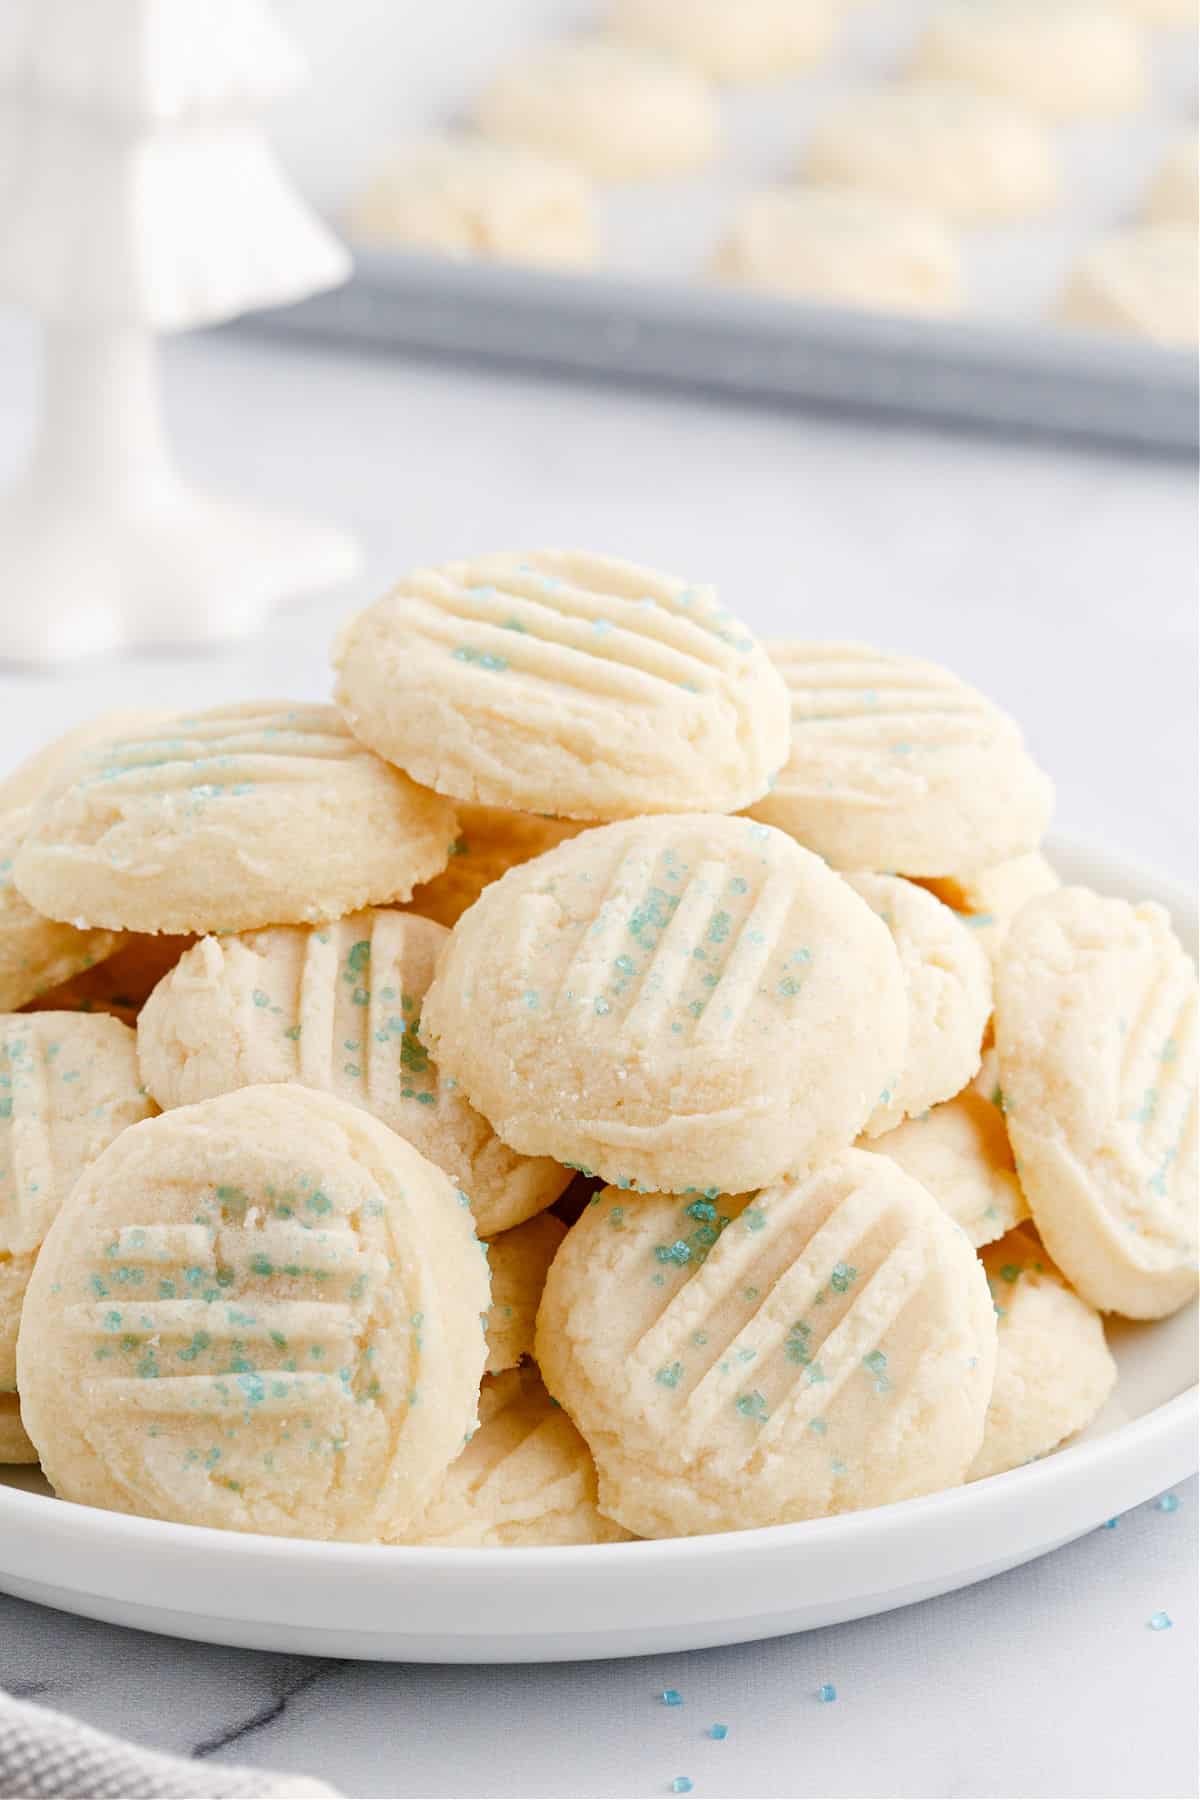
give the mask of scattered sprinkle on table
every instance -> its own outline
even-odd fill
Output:
[[[724,1741],[728,1735],[728,1725],[721,1723],[714,1723],[709,1728],[707,1736],[716,1741]]]
[[[671,1784],[671,1788],[674,1793],[684,1794],[692,1792],[694,1784],[691,1779],[685,1775],[675,1776]]]
[[[1169,1615],[1164,1611],[1160,1610],[1151,1616],[1148,1623],[1150,1629],[1157,1632],[1172,1628],[1173,1622]]]
[[[1104,1522],[1102,1528],[1106,1530],[1112,1530],[1116,1528],[1119,1522],[1117,1518],[1113,1517]]]
[[[824,1683],[819,1687],[817,1696],[818,1700],[823,1703],[830,1703],[835,1701],[837,1697],[837,1691],[835,1686],[829,1683]]]
[[[663,1704],[669,1707],[680,1707],[683,1703],[683,1696],[677,1689],[670,1688],[663,1690],[660,1697]]]
[[[1156,1503],[1157,1510],[1166,1513],[1173,1513],[1179,1509],[1180,1503],[1178,1496],[1173,1493],[1168,1493],[1159,1497]]]

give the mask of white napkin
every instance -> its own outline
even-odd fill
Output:
[[[335,1791],[317,1780],[246,1768],[182,1759],[148,1751],[93,1729],[63,1715],[0,1694],[0,1800],[314,1800],[335,1795]]]

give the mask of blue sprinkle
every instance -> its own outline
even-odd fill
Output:
[[[1172,1629],[1173,1621],[1165,1611],[1158,1611],[1150,1617],[1148,1624],[1150,1629],[1157,1632]]]
[[[1104,1522],[1102,1529],[1108,1530],[1112,1530],[1116,1528],[1119,1522],[1118,1518],[1114,1517]]]
[[[835,1687],[829,1683],[825,1683],[819,1688],[817,1697],[820,1702],[825,1703],[831,1703],[837,1700],[837,1692]]]
[[[1173,1513],[1179,1509],[1180,1503],[1178,1496],[1173,1493],[1168,1493],[1161,1496],[1156,1503],[1157,1510],[1166,1513]]]
[[[693,1789],[693,1782],[689,1777],[681,1775],[674,1778],[671,1784],[672,1792],[680,1794],[690,1793]]]
[[[683,1703],[683,1698],[680,1692],[672,1688],[663,1690],[660,1697],[663,1704],[669,1707],[680,1707]]]
[[[715,1723],[709,1727],[708,1734],[709,1738],[718,1741],[724,1741],[728,1735],[728,1726],[722,1723]]]

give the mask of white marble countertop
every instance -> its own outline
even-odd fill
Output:
[[[289,351],[228,335],[178,344],[168,355],[170,412],[182,463],[214,484],[343,519],[363,534],[368,568],[354,592],[296,608],[259,641],[201,656],[132,658],[39,675],[0,674],[0,768],[90,710],[142,701],[199,705],[231,693],[323,694],[333,621],[413,562],[534,541],[590,544],[718,582],[731,605],[764,632],[862,637],[945,660],[1014,710],[1059,787],[1059,825],[1192,879],[1196,857],[1194,474],[1184,467],[758,413],[423,366]],[[666,1792],[674,1775],[690,1775],[697,1795],[1172,1796],[1195,1791],[1196,1483],[1173,1514],[1149,1507],[1022,1571],[894,1615],[775,1643],[638,1662],[482,1670],[317,1663],[145,1638],[0,1598],[0,1683],[151,1744],[318,1773],[350,1795],[636,1795]],[[17,464],[32,405],[31,337],[0,321],[0,480]],[[1145,1621],[1160,1608],[1173,1614],[1173,1631],[1150,1633]],[[678,1715],[655,1700],[666,1685],[686,1696]],[[714,1718],[731,1725],[724,1745],[702,1736]],[[835,1706],[814,1703],[823,1680],[838,1686]]]

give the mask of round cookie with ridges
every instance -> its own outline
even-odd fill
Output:
[[[156,989],[138,1019],[138,1048],[145,1085],[164,1109],[188,1105],[255,1084],[289,1082],[330,1092],[374,1115],[438,1165],[469,1198],[477,1228],[483,1235],[506,1230],[551,1204],[570,1182],[571,1172],[547,1158],[522,1158],[503,1144],[454,1083],[442,1079],[419,1035],[423,1001],[449,934],[429,919],[385,909],[370,909],[321,927],[281,927],[201,941]]]
[[[982,1258],[998,1319],[996,1375],[986,1421],[983,1444],[969,1472],[969,1481],[1004,1472],[1045,1454],[1089,1424],[1112,1393],[1118,1370],[1106,1344],[1101,1316],[1068,1286],[1030,1227],[1015,1230],[986,1249]]]
[[[488,1241],[488,1256],[491,1275],[491,1304],[487,1321],[487,1373],[494,1376],[519,1364],[527,1356],[533,1355],[535,1320],[548,1269],[566,1234],[566,1227],[554,1216],[544,1213],[509,1231],[504,1232]]]
[[[24,806],[0,814],[0,1011],[14,1011],[77,976],[112,954],[122,940],[116,934],[105,930],[84,930],[48,917],[34,908],[16,887],[14,869],[29,831],[33,808]]]
[[[495,807],[458,803],[458,835],[452,847],[448,865],[441,874],[415,888],[409,904],[409,909],[450,929],[486,888],[510,868],[537,856],[587,828],[579,823]]]
[[[242,930],[275,923],[308,922],[340,916],[363,905],[408,898],[414,886],[444,868],[455,833],[453,808],[374,756],[348,730],[334,706],[244,701],[168,721],[151,734],[127,737],[85,750],[36,807],[13,868],[20,893],[42,913],[83,926],[169,933]]]
[[[923,1116],[906,1120],[888,1133],[871,1141],[868,1148],[889,1158],[926,1189],[964,1231],[976,1248],[998,1239],[1028,1217],[1029,1210],[1021,1190],[1001,1109],[970,1087]]]
[[[364,242],[465,258],[477,258],[552,266],[581,266],[596,260],[596,233],[592,192],[584,173],[569,164],[528,150],[465,136],[426,138],[394,151],[353,205],[349,223],[354,236]]]
[[[183,954],[197,942],[193,935],[176,936],[133,933],[122,936],[119,948],[99,964],[38,995],[33,1005],[39,1011],[59,1011],[107,1014],[132,1027],[154,987],[174,968]]]
[[[798,642],[775,643],[768,648],[789,689],[792,713],[791,753],[771,792],[749,809],[753,816],[786,831],[837,868],[891,870],[914,878],[982,869],[1035,849],[1043,836],[1053,805],[1053,786],[1029,756],[1016,723],[982,695],[937,665],[852,643]]]
[[[848,875],[846,881],[888,926],[902,963],[909,1005],[909,1036],[905,1058],[867,1122],[865,1134],[874,1139],[909,1118],[959,1093],[979,1070],[983,1034],[992,1010],[992,979],[986,956],[948,907],[920,888],[898,877],[882,875]]]
[[[1136,25],[1116,7],[1089,0],[956,0],[932,17],[917,45],[911,69],[918,77],[957,82],[1010,99],[1054,119],[1113,116],[1137,110],[1145,101],[1149,86],[1149,67],[1143,39]]]
[[[121,736],[148,729],[170,716],[167,712],[136,709],[115,709],[92,717],[73,727],[32,754],[0,781],[0,813],[34,804],[84,750]]]
[[[787,693],[762,648],[719,603],[715,591],[608,557],[552,550],[489,556],[416,572],[345,627],[334,648],[338,702],[351,728],[364,743],[423,783],[457,799],[593,821],[685,810],[703,793],[714,811],[733,811],[761,795],[788,752]]]
[[[855,1510],[942,1489],[961,1482],[981,1443],[995,1360],[996,1321],[983,1272],[965,1237],[923,1189],[884,1158],[851,1149],[802,1182],[786,1181],[748,1198],[656,1196],[630,1201],[610,1188],[581,1216],[553,1263],[538,1317],[537,1354],[547,1384],[580,1428],[598,1464],[600,1508],[640,1536],[663,1537],[763,1526]]]
[[[713,275],[744,286],[818,304],[885,312],[942,315],[961,311],[966,293],[962,256],[942,221],[929,211],[897,206],[894,200],[852,187],[787,186],[764,190],[747,199],[712,262]]]
[[[489,1286],[485,1258],[451,1182],[380,1122],[332,1097],[282,1086],[250,1089],[162,1116],[126,1131],[83,1175],[48,1235],[32,1278],[17,1352],[24,1421],[56,1493],[80,1503],[187,1523],[292,1536],[369,1540],[401,1531],[422,1509],[475,1424]]]
[[[741,0],[733,6],[725,0],[612,0],[608,28],[614,37],[676,57],[715,80],[734,84],[767,81],[813,67],[825,57],[832,44],[837,16],[836,0]]]
[[[684,65],[648,51],[599,39],[581,38],[538,48],[500,72],[476,102],[473,122],[486,137],[570,160],[603,182],[633,181],[672,175],[697,168],[710,159],[719,139],[719,112],[708,85]]]
[[[994,967],[1014,917],[1029,900],[1053,891],[1062,884],[1048,860],[1039,852],[1032,852],[962,878],[926,878],[920,883],[959,915]]]
[[[1013,220],[1039,215],[1053,206],[1059,191],[1059,172],[1052,138],[1040,121],[1003,99],[949,83],[930,82],[879,88],[853,94],[817,124],[804,150],[800,173],[810,182],[860,188],[941,214],[966,221]]]
[[[1042,1241],[1071,1284],[1094,1306],[1135,1318],[1160,1318],[1182,1307],[1197,1290],[1197,992],[1195,971],[1159,905],[1103,898],[1083,888],[1066,887],[1026,905],[1014,923],[997,970],[995,1029],[1005,1116],[1022,1186]]]
[[[401,1541],[444,1547],[500,1548],[601,1543],[625,1540],[632,1534],[597,1510],[595,1466],[588,1448],[564,1411],[547,1394],[536,1368],[526,1367],[484,1377],[479,1399],[480,1427],[448,1471],[435,1498]]]
[[[155,1110],[139,1080],[134,1033],[114,1019],[46,1015],[0,1016],[0,1461],[37,1461],[36,1453],[20,1428],[17,1400],[16,1346],[25,1294],[40,1246],[79,1174],[128,1126],[146,1118]]]
[[[840,878],[784,835],[747,819],[697,814],[630,821],[591,831],[510,872],[488,889],[452,933],[423,1009],[422,1036],[433,1055],[514,1149],[552,1156],[628,1188],[741,1191],[813,1166],[855,1137],[905,1056],[907,1004],[899,959],[887,928]]]
[[[1200,335],[1200,246],[1195,223],[1168,221],[1145,223],[1120,231],[1089,249],[1071,274],[1057,307],[1061,322],[1091,330],[1145,338],[1166,345],[1193,346]]]

